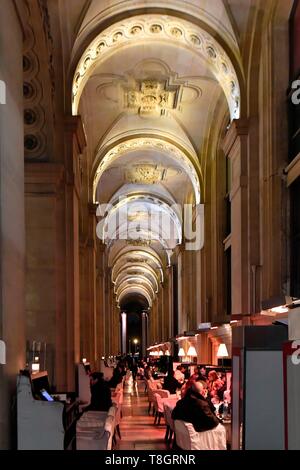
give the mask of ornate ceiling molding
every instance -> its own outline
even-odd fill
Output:
[[[26,162],[43,161],[47,161],[51,159],[53,147],[53,132],[55,116],[54,107],[55,78],[53,60],[53,39],[51,35],[50,21],[47,6],[46,0],[25,0],[22,6],[22,20],[24,24],[23,59],[23,87],[24,109],[24,153]],[[41,62],[48,60],[48,67],[42,67]]]
[[[78,112],[80,98],[84,88],[94,69],[109,56],[120,49],[135,44],[150,42],[174,44],[178,47],[189,49],[207,63],[210,69],[224,91],[228,104],[232,120],[240,118],[240,88],[238,78],[230,59],[221,45],[208,33],[196,25],[185,20],[164,15],[141,15],[117,23],[111,26],[98,35],[91,43],[82,56],[77,66],[74,76],[72,88],[72,111],[75,116]]]
[[[105,153],[96,170],[93,181],[93,201],[96,202],[96,193],[99,182],[102,175],[109,167],[113,163],[126,154],[132,151],[155,150],[158,152],[164,153],[176,161],[189,177],[192,183],[194,189],[196,205],[200,203],[200,178],[196,169],[196,163],[189,153],[176,145],[159,137],[150,136],[146,137],[129,138],[121,143],[117,143],[109,150]],[[97,155],[101,154],[100,150]]]
[[[155,298],[156,294],[155,289],[154,289],[152,284],[148,279],[141,275],[137,276],[129,276],[123,280],[122,280],[118,286],[115,286],[115,293],[118,297],[120,293],[121,293],[123,289],[128,287],[137,285],[138,286],[143,286],[148,291],[152,298],[153,299]]]
[[[145,249],[146,250],[128,250],[128,248],[126,252],[122,250],[112,261],[111,259],[112,265],[112,279],[115,279],[116,272],[119,272],[118,268],[128,263],[132,265],[138,265],[143,266],[143,264],[146,266],[151,267],[151,262],[156,268],[160,272],[161,283],[164,279],[163,272],[163,265],[160,259]]]
[[[157,276],[154,270],[150,269],[150,267],[135,265],[134,266],[130,266],[124,267],[120,270],[119,274],[116,277],[115,282],[112,278],[113,285],[118,286],[123,279],[127,279],[130,276],[134,276],[141,275],[142,277],[146,277],[149,281],[151,279],[153,287],[156,293],[157,293],[159,288],[159,284]]]
[[[117,278],[122,275],[122,273],[129,271],[138,271],[149,274],[151,277],[156,279],[157,285],[158,287],[158,285],[161,281],[160,271],[159,270],[159,275],[150,265],[146,265],[145,263],[126,263],[123,265],[119,266],[119,268],[113,271],[111,279],[114,285],[117,282]]]
[[[181,244],[182,240],[182,227],[181,220],[175,210],[159,198],[147,195],[131,195],[117,202],[110,210],[104,220],[103,227],[103,239],[107,242],[116,240],[115,235],[121,233],[123,226],[117,224],[118,221],[125,222],[125,229],[130,230],[130,225],[140,224],[143,232],[144,232],[143,222],[147,222],[149,235],[154,234],[159,236],[154,239],[161,241],[164,247],[168,246],[168,238],[163,238],[166,236],[171,235],[171,230],[166,231],[162,225],[167,222],[166,218],[163,219],[155,217],[156,214],[160,215],[163,214],[168,218],[176,230],[176,236],[177,244]],[[122,217],[118,218],[117,213],[127,206],[128,211],[126,221],[124,221]],[[140,218],[138,216],[143,208],[143,212]],[[109,230],[109,226],[111,226],[113,230]],[[131,215],[131,220],[128,220]],[[172,228],[169,223],[169,228]]]

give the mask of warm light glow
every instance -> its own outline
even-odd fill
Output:
[[[133,343],[136,344],[138,344],[138,339],[133,339]]]
[[[216,326],[214,327],[209,328],[212,330],[218,329],[218,327]]]
[[[238,323],[238,320],[234,320],[230,321],[230,324],[233,324]]]
[[[186,356],[185,352],[183,348],[180,348],[178,354],[179,357],[185,357]]]
[[[158,354],[159,356],[163,356],[163,351],[161,349]]]
[[[33,363],[32,366],[32,372],[39,372],[40,368],[40,364],[38,363]]]
[[[172,19],[167,15],[144,14],[143,17],[139,16],[115,23],[99,33],[87,46],[78,63],[74,74],[72,88],[72,116],[77,115],[81,96],[87,83],[93,72],[97,68],[106,60],[122,48],[128,47],[136,42],[136,31],[141,43],[156,40],[159,35],[161,41],[171,43],[178,47],[188,48],[202,61],[204,60],[211,73],[223,89],[228,103],[231,120],[240,118],[240,89],[238,77],[230,58],[217,40],[206,31],[192,23],[178,18]]]
[[[197,354],[196,350],[194,346],[190,346],[187,353],[187,356],[196,357],[197,355]]]
[[[101,359],[104,360],[105,358],[103,355]]]
[[[282,314],[290,312],[289,311],[288,307],[284,306],[277,306],[279,307],[275,307],[271,309],[271,312],[278,314]]]
[[[37,356],[35,356],[34,359],[37,363],[39,361],[39,357]]]
[[[170,351],[168,350],[166,350],[165,353],[166,356],[170,356]]]
[[[84,365],[87,361],[87,359],[86,358],[82,358],[82,362]]]
[[[219,346],[217,353],[217,356],[218,358],[227,357],[229,356],[226,345],[223,343],[222,342]]]

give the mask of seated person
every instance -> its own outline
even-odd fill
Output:
[[[207,380],[206,367],[204,366],[198,366],[197,368],[197,372],[200,380],[204,381],[206,382]]]
[[[186,393],[185,397],[178,401],[172,412],[172,420],[181,420],[187,422],[192,423],[196,432],[201,432],[211,430],[218,426],[220,423],[214,412],[214,407],[207,400],[207,387],[205,382],[197,380]]]
[[[185,380],[185,376],[184,374],[185,370],[184,366],[180,365],[178,366],[177,367],[174,376],[177,381],[182,384],[183,384]]]
[[[150,380],[152,378],[152,374],[150,366],[147,366],[144,371],[144,377],[148,380]]]
[[[184,397],[187,392],[192,386],[196,381],[198,378],[198,373],[191,375],[189,379],[183,384],[181,390],[181,394],[182,398]]]
[[[116,388],[117,385],[122,382],[123,378],[123,370],[122,366],[118,366],[113,370],[113,374],[111,378],[108,383],[108,386],[111,388]]]
[[[218,376],[217,372],[214,370],[209,372],[208,377],[208,383],[207,383],[209,391],[211,397],[215,396],[216,394],[221,398],[223,397],[223,393],[226,388],[226,387],[224,383]]]
[[[158,367],[156,364],[154,367],[153,365],[152,372],[152,376],[154,380],[157,380],[159,377],[158,371]]]
[[[212,397],[211,402],[214,406],[216,411],[217,416],[221,416],[223,413],[223,403],[219,397],[220,396],[216,395]]]
[[[171,393],[169,394],[175,394],[177,390],[177,389],[181,388],[182,384],[181,384],[175,379],[173,370],[169,370],[168,374],[164,379],[163,389],[166,390],[167,390]]]
[[[112,404],[111,395],[111,391],[106,381],[105,382],[103,373],[99,372],[95,372],[91,374],[91,401],[89,406],[85,407],[84,412],[89,411],[108,411]]]

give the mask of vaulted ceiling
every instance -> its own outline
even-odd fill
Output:
[[[90,170],[90,198],[99,205],[98,215],[103,219],[98,228],[98,235],[106,245],[118,305],[129,296],[144,296],[150,308],[164,279],[164,269],[170,264],[173,251],[184,239],[182,227],[182,206],[188,202],[197,207],[202,201],[203,171],[200,158],[218,106],[222,103],[228,108],[228,121],[240,117],[240,87],[243,75],[239,49],[251,5],[251,1],[225,0],[203,1],[197,0],[145,1],[72,0],[72,10],[68,9],[66,0],[61,0],[61,20],[67,28],[63,27],[63,53],[66,58],[66,75],[73,87],[69,102],[73,114],[81,114],[85,129]]]

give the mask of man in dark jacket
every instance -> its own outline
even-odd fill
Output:
[[[103,373],[99,372],[94,372],[91,376],[91,401],[89,405],[83,411],[108,411],[112,404],[111,395],[111,391],[108,385],[104,380]]]
[[[183,399],[178,401],[172,413],[173,420],[181,420],[187,422],[192,423],[196,432],[201,432],[213,429],[220,423],[214,412],[214,408],[212,404],[210,404],[206,398],[207,396],[207,387],[205,382],[197,380],[186,393]]]
[[[173,370],[169,370],[168,375],[165,377],[164,382],[163,388],[164,390],[168,390],[170,393],[171,394],[175,394],[177,390],[181,388],[182,384],[177,381],[174,376],[174,372]]]

